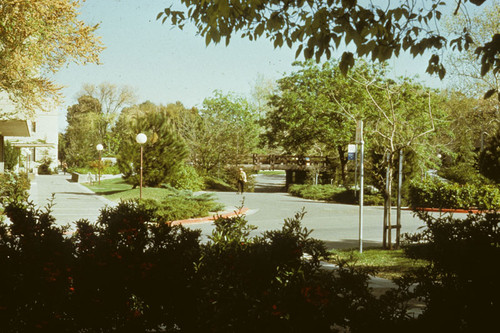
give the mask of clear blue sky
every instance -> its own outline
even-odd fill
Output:
[[[226,48],[225,43],[206,47],[204,38],[196,35],[193,27],[188,25],[182,31],[167,23],[162,25],[160,21],[156,21],[157,14],[172,3],[181,9],[176,0],[169,1],[155,0],[86,0],[81,9],[81,19],[90,25],[100,24],[97,34],[101,37],[106,48],[101,55],[101,65],[79,65],[71,64],[55,75],[55,82],[64,87],[65,102],[60,108],[60,131],[66,127],[65,114],[68,106],[76,103],[76,97],[83,84],[88,83],[97,85],[104,82],[130,86],[136,91],[139,103],[148,100],[160,104],[165,104],[180,101],[187,107],[200,106],[205,98],[212,96],[214,90],[220,90],[225,93],[230,92],[249,97],[259,75],[268,80],[275,80],[292,71],[291,63],[295,60],[295,50],[286,48],[274,49],[271,42],[265,39],[251,42],[238,36],[233,37],[230,44]],[[417,59],[403,57],[389,61],[396,75],[420,75],[421,80],[436,88],[444,86],[439,80],[424,73],[427,65],[427,58]]]

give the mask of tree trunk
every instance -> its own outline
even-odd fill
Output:
[[[392,249],[392,238],[391,232],[392,228],[391,223],[391,210],[392,202],[391,204],[392,188],[392,171],[393,173],[392,166],[392,153],[388,153],[386,163],[387,163],[386,180],[386,186],[384,196],[385,197],[384,204],[384,214],[383,247],[385,248]]]
[[[339,156],[339,159],[341,167],[341,176],[342,184],[347,187],[347,167],[348,157],[346,153],[345,147],[338,145],[337,148]]]

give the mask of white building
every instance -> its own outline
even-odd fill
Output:
[[[4,172],[4,148],[5,140],[7,140],[15,147],[21,150],[21,154],[20,163],[22,166],[21,170],[36,173],[38,167],[44,159],[51,159],[50,168],[54,169],[58,167],[58,113],[55,107],[51,107],[49,112],[41,111],[37,112],[32,119],[12,119],[12,114],[22,114],[22,112],[16,112],[16,106],[11,102],[6,93],[0,92],[0,172]]]

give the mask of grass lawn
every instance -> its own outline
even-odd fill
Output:
[[[412,269],[418,267],[426,266],[427,261],[423,260],[416,260],[405,257],[402,250],[386,250],[379,248],[370,248],[364,250],[361,254],[356,250],[331,250],[332,255],[329,262],[336,264],[338,259],[348,260],[352,259],[355,266],[373,268],[377,271],[375,275],[382,278],[393,279],[401,276]]]
[[[102,196],[112,201],[118,202],[121,200],[125,200],[139,198],[140,194],[140,190],[139,187],[132,189],[132,185],[125,183],[124,179],[118,178],[113,179],[101,180],[101,184],[97,184],[92,185],[84,184],[86,186],[91,190],[97,194]],[[162,188],[155,188],[143,187],[142,191],[142,195],[143,199],[151,199],[160,200],[164,198],[167,193],[170,193],[169,190]]]

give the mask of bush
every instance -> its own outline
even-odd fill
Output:
[[[454,183],[446,183],[439,181],[428,180],[421,182],[412,182],[409,193],[409,199],[411,207],[416,208],[428,207],[433,208],[465,209],[494,210],[500,209],[500,189],[498,186],[486,185],[479,185],[471,184],[461,185]]]
[[[38,167],[38,174],[43,175],[49,175],[53,174],[53,172],[50,168],[51,162],[52,164],[52,159],[47,157],[44,157],[41,162],[41,163]]]
[[[4,207],[10,203],[15,202],[23,202],[27,200],[29,196],[30,182],[28,177],[26,173],[13,173],[7,172],[0,175],[0,206]]]
[[[201,217],[208,216],[210,212],[215,212],[224,209],[224,205],[217,202],[212,194],[206,193],[195,195],[190,191],[186,190],[178,190],[168,185],[163,185],[170,190],[170,193],[166,195],[164,199],[159,202],[155,200],[147,200],[146,202],[148,206],[154,209],[159,220],[165,222],[186,219],[196,217]]]
[[[197,172],[194,167],[190,165],[185,164],[180,167],[178,174],[177,172],[175,179],[174,177],[170,184],[173,188],[195,191],[201,190],[204,186],[203,178],[199,176]]]
[[[84,220],[76,221],[76,232],[70,237],[65,236],[66,228],[55,225],[49,211],[42,212],[29,205],[13,204],[7,209],[12,225],[0,223],[0,316],[3,332],[140,332],[151,331],[174,332],[332,332],[332,327],[355,332],[381,327],[388,313],[394,314],[393,309],[373,296],[367,286],[368,276],[364,271],[357,271],[342,262],[335,274],[322,269],[320,262],[327,254],[323,243],[309,237],[310,232],[301,226],[300,220],[303,214],[297,214],[295,218],[286,220],[281,230],[265,232],[262,236],[250,237],[252,229],[243,217],[221,218],[215,222],[215,229],[206,244],[200,244],[200,232],[160,222],[155,208],[141,202],[123,202],[116,206],[103,209],[96,225]]]
[[[306,185],[294,184],[289,187],[288,192],[293,195],[307,199],[329,201],[346,204],[357,204],[358,200],[355,192],[351,189],[346,189],[342,187],[335,187],[331,185]],[[364,205],[382,205],[384,201],[383,197],[378,194],[364,194]],[[365,191],[369,193],[368,190]]]
[[[205,189],[209,190],[220,191],[225,191],[227,192],[232,191],[236,191],[236,187],[233,185],[227,183],[223,180],[215,177],[207,176],[205,178],[204,176]]]
[[[416,287],[410,296],[424,300],[426,304],[425,310],[414,327],[418,330],[460,332],[487,331],[497,324],[497,317],[500,312],[500,287],[498,283],[500,276],[497,264],[500,260],[500,214],[469,214],[466,219],[443,216],[436,218],[427,213],[420,213],[420,217],[425,221],[427,227],[422,233],[406,236],[405,252],[412,258],[421,258],[431,261],[429,265],[406,277],[408,285],[412,284]]]

